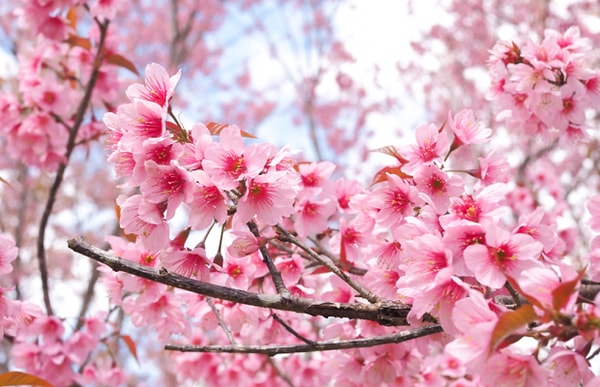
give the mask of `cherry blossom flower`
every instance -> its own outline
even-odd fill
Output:
[[[435,162],[441,162],[448,152],[450,145],[446,132],[439,132],[439,128],[432,124],[420,126],[416,131],[416,144],[400,148],[400,153],[409,161],[402,169],[408,173],[413,173],[419,169],[422,165],[429,165]]]
[[[155,63],[151,63],[146,66],[145,82],[143,85],[138,83],[130,85],[126,91],[126,95],[132,100],[139,99],[152,102],[165,109],[173,96],[175,88],[181,76],[181,71],[170,77],[165,69],[161,66]]]
[[[455,142],[459,145],[481,144],[487,142],[492,132],[490,128],[483,128],[476,122],[473,111],[469,109],[462,110],[453,117],[450,112],[448,116],[448,124],[455,136]]]
[[[409,216],[414,214],[414,207],[420,207],[424,204],[424,200],[418,195],[418,191],[414,186],[409,184],[398,176],[388,173],[386,182],[380,185],[368,195],[367,202],[377,213],[373,216],[379,225],[386,227],[394,227],[403,222],[404,216]]]
[[[349,205],[352,197],[362,191],[362,185],[358,181],[354,180],[348,180],[341,178],[335,182],[335,192],[337,199],[338,207],[342,210],[347,210],[350,208]]]
[[[0,233],[0,275],[5,274],[12,272],[13,268],[11,263],[15,260],[18,254],[18,249],[13,239],[8,234]]]
[[[335,169],[335,165],[333,163],[325,161],[326,162],[312,163],[302,163],[298,164],[298,169],[304,190],[309,192],[314,195],[319,193],[328,185],[330,176]]]
[[[280,222],[282,218],[290,215],[293,211],[293,202],[296,195],[296,190],[291,183],[290,177],[287,172],[270,172],[264,175],[260,175],[249,181],[246,192],[238,202],[237,210],[235,217],[237,222],[244,224],[255,216],[262,224],[274,225]]]
[[[213,184],[209,175],[205,172],[201,170],[191,172],[192,178],[195,182],[189,202],[190,208],[188,224],[196,230],[202,230],[209,226],[214,220],[220,224],[224,224],[227,218],[227,204],[223,195],[219,188]]]
[[[479,374],[479,371],[486,362],[490,349],[489,347],[492,333],[498,319],[497,313],[491,309],[488,301],[486,301],[481,293],[474,291],[469,291],[469,297],[457,301],[452,313],[452,320],[456,328],[463,333],[445,347],[445,352],[461,360],[466,367],[468,373],[474,373]]]
[[[160,260],[166,269],[173,271],[181,275],[192,278],[196,278],[201,281],[208,282],[209,278],[209,269],[210,263],[206,256],[205,250],[201,247],[197,247],[192,250],[185,250],[171,249],[161,252],[160,256]]]
[[[183,334],[189,334],[189,323],[186,319],[181,308],[181,299],[172,291],[164,290],[161,292],[155,293],[142,293],[134,297],[129,297],[124,300],[123,304],[123,308],[127,314],[131,316],[132,323],[136,326],[149,326],[158,335],[159,339],[165,341],[169,339],[171,335],[180,333]]]
[[[332,200],[327,198],[320,200],[311,200],[306,197],[301,197],[294,205],[294,225],[299,236],[304,236],[317,234],[325,230],[327,227],[329,217],[333,215],[336,209],[336,203]]]
[[[592,230],[596,232],[600,232],[600,194],[597,194],[590,199],[587,205],[588,210],[591,214],[591,218],[589,219],[588,223]]]
[[[587,382],[593,379],[594,375],[590,369],[590,365],[587,359],[580,354],[566,348],[557,347],[553,347],[550,351],[549,355],[544,362],[545,368],[550,370],[551,374],[549,380],[549,385],[557,387],[564,386],[586,385]]]
[[[449,176],[437,167],[432,165],[422,166],[414,178],[418,189],[426,195],[426,200],[432,207],[436,213],[441,214],[446,212],[450,204],[450,197],[459,195],[464,189],[464,182],[460,177],[455,175]]]
[[[116,200],[121,208],[121,214],[120,225],[126,233],[139,235],[146,243],[144,244],[153,251],[157,251],[169,244],[169,227],[163,217],[162,213],[156,204],[148,202],[143,199],[141,195],[136,195],[129,197],[121,196]]]
[[[445,229],[449,223],[459,220],[463,220],[476,223],[486,224],[497,222],[506,214],[508,209],[502,202],[509,190],[509,186],[505,184],[497,183],[483,188],[477,192],[471,195],[465,194],[457,198],[452,198],[452,203],[450,207],[451,213],[440,217],[440,223]]]
[[[242,179],[251,179],[257,177],[259,173],[263,170],[267,162],[269,154],[265,150],[265,146],[254,144],[245,147],[239,128],[235,126],[228,126],[221,131],[219,143],[205,150],[204,154],[205,158],[202,162],[203,169],[210,174],[214,183],[221,189],[228,190],[236,188]]]
[[[231,234],[235,237],[229,246],[228,246],[227,250],[229,254],[233,257],[237,258],[241,258],[247,256],[256,252],[260,247],[261,243],[251,232],[242,230],[234,230]]]
[[[486,185],[492,184],[497,182],[500,183],[506,183],[509,179],[510,168],[507,160],[503,157],[495,154],[493,150],[483,157],[479,158],[479,169],[474,174],[474,176],[480,178],[482,182]]]
[[[474,274],[478,281],[485,285],[496,289],[503,286],[507,276],[514,277],[524,270],[539,266],[538,258],[544,246],[528,235],[522,234],[511,234],[506,230],[494,224],[490,224],[487,229],[485,238],[486,244],[476,244],[468,246],[464,251],[464,258],[466,265]]]
[[[191,195],[193,185],[189,173],[183,168],[179,166],[175,160],[172,160],[169,165],[160,165],[152,160],[147,160],[144,165],[146,172],[146,179],[141,183],[140,190],[146,201],[157,204],[167,202],[166,220],[172,218],[178,206]]]
[[[139,99],[130,104],[120,105],[117,111],[117,115],[121,122],[121,126],[128,128],[123,135],[121,140],[121,144],[130,150],[135,151],[135,147],[139,147],[143,141],[149,138],[157,138],[163,136],[166,131],[166,117],[165,113],[160,106],[155,103]]]
[[[538,387],[542,385],[546,385],[546,381],[548,380],[549,372],[540,365],[535,356],[498,353],[490,357],[485,366],[480,372],[481,380],[485,385],[502,386],[511,386]]]

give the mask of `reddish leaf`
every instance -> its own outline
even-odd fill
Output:
[[[110,54],[105,58],[108,63],[122,67],[128,70],[137,75],[140,75],[134,64],[128,59],[123,56],[119,54],[116,54],[112,53],[114,54]]]
[[[387,181],[387,174],[393,174],[398,176],[402,179],[407,179],[413,176],[409,175],[402,171],[402,165],[399,166],[389,167],[385,167],[376,172],[373,180],[372,185],[382,182]]]
[[[552,291],[552,295],[553,305],[554,311],[559,312],[567,303],[570,297],[574,292],[576,288],[584,274],[582,270],[573,280],[562,283]]]
[[[219,135],[224,128],[231,126],[231,124],[226,124],[213,122],[209,122],[205,124],[209,131],[212,135]],[[256,136],[252,135],[252,134],[242,130],[240,130],[241,136],[247,138],[257,138]]]
[[[312,275],[315,274],[322,274],[331,273],[331,270],[325,266],[319,266],[313,270],[310,274]]]
[[[15,371],[12,371],[0,374],[0,386],[24,386],[22,385],[36,386],[53,387],[53,385],[43,379],[33,375],[21,372]]]
[[[76,7],[71,7],[68,12],[66,16],[69,26],[74,30],[76,30],[77,26],[77,12]]]
[[[71,47],[76,46],[81,47],[87,50],[91,50],[91,43],[89,39],[74,35],[69,35],[69,36],[66,40],[66,41]]]
[[[403,157],[394,146],[389,145],[384,147],[372,150],[370,151],[372,152],[376,152],[381,153],[392,156],[393,157],[402,165],[408,163],[408,160]]]
[[[132,338],[128,335],[121,335],[120,337],[124,340],[129,350],[132,354],[137,362],[139,363],[139,360],[137,354],[137,348],[135,343]]]
[[[506,312],[500,316],[493,330],[490,345],[490,352],[496,349],[502,341],[512,334],[513,332],[531,322],[535,321],[537,318],[533,305],[529,304],[526,304],[513,311]]]

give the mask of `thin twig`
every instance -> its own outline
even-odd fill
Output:
[[[318,254],[302,243],[294,236],[282,227],[279,225],[275,226],[280,235],[280,240],[290,242],[299,247],[313,258],[328,268],[332,272],[340,278],[355,290],[357,291],[360,296],[372,303],[377,303],[381,301],[379,297],[352,279],[331,262],[330,260]]]
[[[513,288],[511,284],[507,281],[505,284],[505,288],[506,288],[513,299],[515,303],[516,307],[520,307],[523,303],[517,291]]]
[[[258,346],[256,345],[232,346],[216,346],[174,345],[170,344],[165,346],[165,350],[170,350],[184,352],[236,353],[242,353],[247,354],[252,353],[272,356],[280,354],[327,351],[370,347],[395,343],[399,343],[434,334],[444,331],[439,325],[429,325],[422,327],[389,335],[338,341],[329,341],[311,344]]]
[[[291,387],[294,387],[294,385],[288,375],[287,375],[281,370],[272,357],[266,357],[267,361],[272,368],[274,369],[278,376],[282,378],[287,385]]]
[[[231,331],[224,321],[221,314],[210,297],[205,298],[211,309],[217,318],[218,323],[224,332],[230,344],[234,345],[236,344],[235,340]]]
[[[325,256],[331,259],[334,264],[339,267],[340,265],[340,260],[338,256],[337,256],[326,248],[323,245],[317,238],[311,237],[307,237],[315,246],[318,250],[320,254]],[[355,275],[364,276],[368,271],[365,269],[353,266],[347,268],[348,272]]]
[[[282,276],[280,271],[274,264],[271,258],[268,250],[266,246],[261,245],[259,249],[263,257],[263,261],[267,267],[269,271],[274,284],[278,293],[284,295],[289,295],[290,293],[284,284]],[[247,225],[252,234],[257,238],[260,238],[260,234],[257,226],[253,221],[249,221]]]
[[[57,171],[56,176],[48,195],[48,199],[46,203],[40,223],[37,241],[37,256],[39,265],[44,303],[48,315],[53,315],[53,311],[50,299],[48,279],[48,273],[47,262],[45,252],[45,233],[59,189],[62,183],[69,159],[75,146],[75,141],[91,99],[92,93],[98,78],[103,58],[104,44],[107,33],[109,21],[107,20],[98,24],[100,31],[100,37],[90,78],[81,101],[76,112],[73,124],[69,132],[69,136],[66,148],[65,159],[60,165]]]
[[[274,320],[275,320],[280,324],[290,333],[294,336],[307,344],[312,345],[316,344],[316,342],[312,340],[306,338],[299,333],[289,325],[276,314],[274,313],[272,316]]]

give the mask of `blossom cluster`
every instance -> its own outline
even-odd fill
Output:
[[[563,33],[548,29],[541,44],[530,40],[522,47],[513,42],[499,41],[492,50],[489,63],[493,86],[490,98],[498,104],[501,111],[498,118],[504,121],[511,130],[522,131],[529,135],[541,135],[545,140],[559,138],[579,139],[586,136],[585,129],[585,111],[600,104],[600,73],[595,69],[590,68],[588,60],[592,48],[588,39],[580,38],[580,30],[576,27],[572,27]]]
[[[521,216],[511,220],[509,163],[495,153],[465,160],[464,151],[488,142],[492,132],[478,123],[470,109],[451,114],[441,127],[431,124],[418,127],[412,144],[386,150],[399,164],[382,169],[368,188],[353,180],[333,179],[334,165],[328,162],[309,163],[297,160],[290,151],[262,143],[244,143],[250,135],[233,125],[207,123],[185,129],[173,115],[171,103],[180,74],[170,75],[156,63],[147,66],[145,83],[131,85],[127,91],[129,102],[103,117],[109,131],[109,158],[127,193],[118,198],[121,228],[136,241],[109,238],[116,254],[144,265],[164,268],[202,281],[260,292],[276,292],[262,249],[269,251],[286,287],[297,296],[348,303],[359,299],[345,280],[310,268],[315,263],[287,240],[279,238],[278,229],[285,229],[313,248],[326,253],[337,266],[354,274],[355,279],[378,296],[412,305],[407,319],[414,327],[433,317],[447,333],[447,346],[432,338],[421,346],[404,345],[346,352],[348,364],[361,363],[359,375],[337,374],[339,383],[396,384],[402,381],[427,385],[432,379],[448,385],[455,383],[492,385],[512,374],[516,385],[524,380],[585,383],[592,379],[585,357],[566,341],[573,328],[582,333],[593,331],[598,305],[582,309],[576,306],[578,282],[584,274],[566,262],[568,236],[557,232],[556,215],[537,209],[517,211]],[[123,307],[137,326],[151,325],[162,340],[178,337],[195,344],[222,343],[228,336],[217,328],[219,320],[226,323],[235,339],[248,344],[265,338],[281,343],[297,340],[279,329],[268,311],[216,300],[210,308],[202,297],[194,296],[145,280],[107,273],[105,280],[112,302]],[[181,377],[222,383],[256,371],[253,361],[241,362],[236,356],[224,365],[208,354],[174,354]],[[503,316],[516,312],[526,322],[540,321],[539,328],[526,334],[545,344],[547,331],[566,338],[553,344],[550,356],[542,357],[503,339],[525,334],[522,326],[507,326]],[[318,330],[321,337],[353,338],[390,332],[388,328],[361,321],[354,324],[330,323]],[[193,233],[210,232],[215,225],[229,230],[230,244],[213,255],[206,252],[205,239],[192,244]],[[511,310],[493,297],[508,297],[509,291],[517,291],[535,306]],[[324,354],[303,363],[301,375],[314,375],[315,367],[340,360]],[[311,323],[323,326],[323,322],[286,314],[297,332],[306,332]],[[418,368],[403,367],[407,357],[423,360]],[[299,366],[291,358],[280,362],[282,369]],[[323,382],[316,378],[297,380],[305,386]],[[177,216],[183,217],[185,226],[176,226]],[[460,169],[449,167],[454,163],[468,166]]]

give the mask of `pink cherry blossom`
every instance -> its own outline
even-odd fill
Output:
[[[546,384],[549,374],[548,370],[544,369],[538,362],[535,356],[498,353],[490,357],[485,366],[481,371],[481,379],[484,384],[498,386],[502,385],[507,386],[538,387]]]
[[[336,203],[330,199],[312,200],[306,197],[301,197],[294,205],[294,224],[299,236],[304,236],[317,234],[325,230],[327,227],[329,217],[333,215],[336,209]]]
[[[584,385],[595,376],[590,369],[588,360],[583,356],[566,348],[554,347],[545,361],[544,364],[547,369],[551,370],[550,381],[550,385],[555,387],[570,385]]]
[[[476,177],[480,178],[483,183],[487,185],[495,183],[503,183],[507,182],[509,178],[510,169],[507,159],[498,155],[491,151],[483,157],[479,158],[479,170],[474,173]]]
[[[206,228],[215,220],[220,224],[224,224],[227,218],[227,203],[223,194],[212,182],[209,175],[202,170],[192,171],[191,176],[194,181],[194,185],[192,189],[191,199],[189,200],[190,208],[188,224],[198,231]]]
[[[470,291],[469,297],[457,301],[452,313],[452,320],[455,326],[458,330],[463,332],[463,335],[450,342],[445,348],[445,352],[461,360],[467,366],[467,372],[477,373],[486,362],[490,349],[489,349],[492,332],[498,319],[497,313],[490,308],[489,302],[485,300],[481,293],[474,291]]]
[[[327,186],[331,175],[335,169],[335,165],[330,162],[321,162],[319,163],[302,163],[298,164],[298,169],[304,190],[308,190],[312,194],[317,194]]]
[[[183,249],[185,250],[172,249],[161,252],[160,257],[161,262],[165,268],[184,276],[197,279],[204,282],[208,282],[209,278],[209,260],[207,259],[205,250],[201,247],[197,247],[192,250]]]
[[[12,272],[13,268],[11,263],[16,259],[19,251],[13,239],[8,235],[0,232],[0,275],[5,274]]]
[[[467,109],[462,110],[453,117],[450,112],[448,116],[448,124],[455,136],[455,142],[461,145],[480,144],[487,142],[492,132],[490,128],[482,128],[480,124],[476,122],[474,114],[472,110]]]
[[[440,163],[445,156],[449,149],[450,144],[446,132],[440,132],[438,127],[433,124],[420,126],[416,131],[416,144],[404,147],[400,149],[400,153],[409,161],[402,169],[409,173],[413,173],[423,165],[428,165],[436,162]]]
[[[596,232],[600,232],[600,194],[597,194],[590,199],[587,205],[588,210],[591,215],[590,219],[589,219],[588,223],[592,230]]]
[[[138,83],[130,85],[126,92],[127,95],[131,100],[140,99],[147,101],[152,102],[165,109],[173,96],[175,88],[181,76],[181,71],[170,77],[165,69],[161,66],[155,63],[151,63],[146,66],[146,71],[145,82],[143,85]]]
[[[144,165],[146,172],[146,178],[139,187],[145,200],[149,202],[159,204],[165,202],[167,203],[167,213],[166,218],[167,220],[172,218],[177,207],[186,199],[191,195],[193,185],[189,173],[183,168],[178,165],[176,161],[171,161],[170,165],[160,165],[152,160],[147,160]]]
[[[221,189],[229,190],[237,187],[241,180],[255,178],[264,168],[267,162],[269,154],[265,150],[264,146],[253,144],[245,147],[239,128],[235,126],[228,126],[221,131],[219,143],[205,150],[204,154],[205,158],[202,162],[203,169],[210,174],[215,184]]]
[[[246,192],[239,200],[235,217],[237,221],[244,224],[250,220],[255,216],[261,223],[272,225],[279,223],[283,217],[289,216],[293,211],[293,202],[296,195],[296,191],[287,172],[269,172],[268,174],[260,175],[249,181]]]
[[[156,204],[148,202],[143,199],[141,195],[135,195],[128,198],[122,196],[117,201],[121,209],[121,217],[120,222],[121,226],[126,233],[137,234],[146,242],[146,246],[152,250],[157,251],[167,246],[169,241],[168,225],[164,219],[162,213]]]
[[[414,177],[418,189],[426,195],[426,200],[432,207],[436,213],[441,214],[446,212],[450,204],[450,198],[459,194],[464,190],[464,182],[459,176],[455,175],[450,176],[436,166],[430,165],[426,165],[419,169],[418,173]]]
[[[236,230],[232,231],[234,238],[233,240],[227,249],[228,253],[233,257],[237,258],[241,258],[247,256],[256,252],[260,247],[260,242],[251,232],[242,230]]]
[[[464,258],[466,265],[474,274],[478,281],[485,285],[496,289],[503,286],[507,276],[513,277],[524,270],[539,266],[538,258],[544,246],[528,235],[522,234],[513,234],[494,224],[490,224],[487,229],[485,237],[486,245],[476,244],[468,246],[464,251]]]
[[[414,207],[420,207],[424,204],[424,200],[418,195],[418,191],[414,186],[409,184],[398,176],[388,173],[386,182],[379,185],[376,189],[372,191],[366,202],[376,211],[375,219],[379,225],[386,227],[393,227],[402,223],[404,217],[413,215]]]

